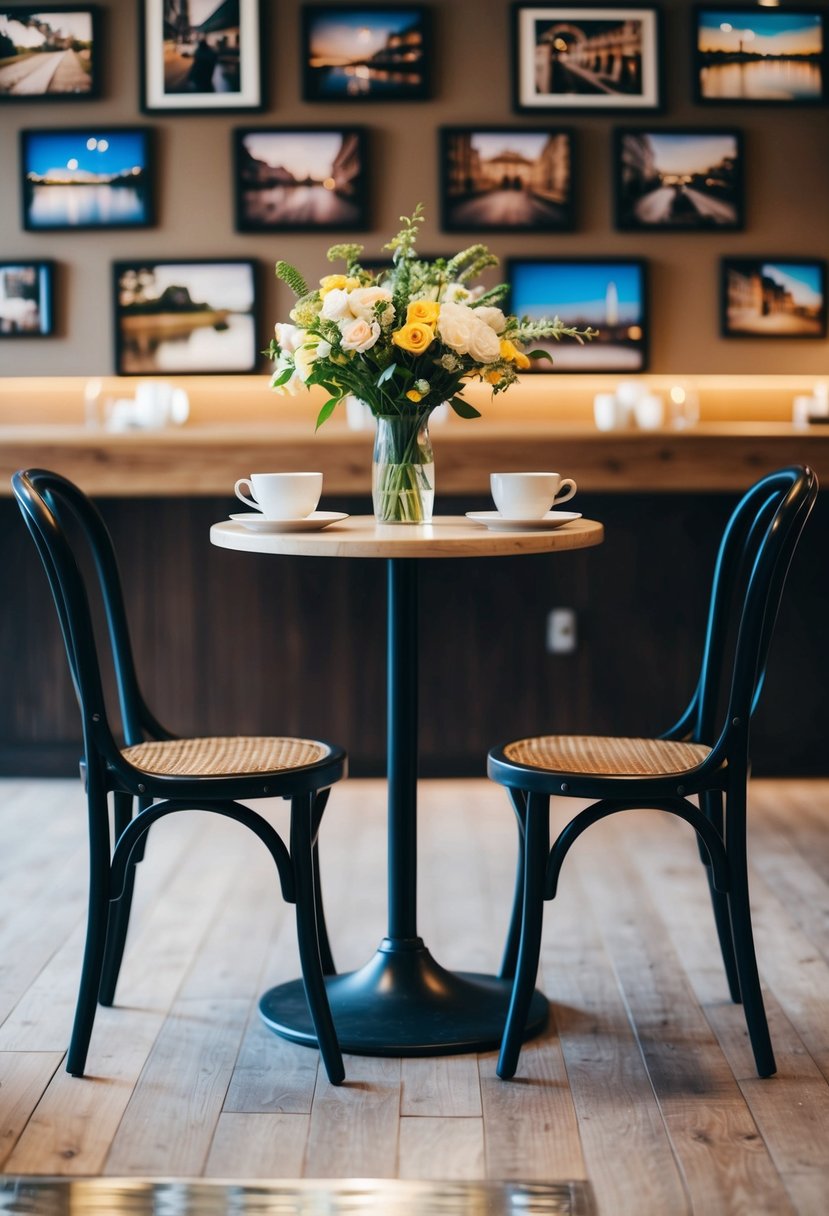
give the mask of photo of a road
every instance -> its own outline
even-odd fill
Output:
[[[34,12],[28,9],[0,11],[0,96],[23,98],[45,96],[90,94],[92,88],[92,69],[93,37],[92,18],[88,12]]]
[[[739,134],[734,132],[715,132],[664,131],[656,132],[628,131],[620,134],[617,153],[620,210],[619,225],[626,229],[700,230],[718,228],[738,228],[742,222],[741,205],[742,158]]]

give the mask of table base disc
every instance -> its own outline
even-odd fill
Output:
[[[343,1052],[373,1056],[427,1056],[491,1050],[500,1046],[513,982],[478,973],[452,973],[435,962],[422,942],[399,944],[385,939],[372,959],[357,971],[325,978],[338,1039]],[[259,1011],[266,1025],[283,1038],[308,1046],[317,1045],[301,979],[272,988],[260,998]],[[546,1024],[548,1009],[546,997],[536,990],[531,1003],[525,1038],[536,1035]]]

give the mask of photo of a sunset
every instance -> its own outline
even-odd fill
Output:
[[[697,57],[697,88],[699,100],[794,103],[820,102],[825,95],[825,16],[816,10],[775,11],[722,8],[698,9],[696,37]]]

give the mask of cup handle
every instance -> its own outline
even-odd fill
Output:
[[[250,479],[246,478],[241,478],[235,483],[234,492],[237,498],[245,504],[254,508],[262,512],[262,508],[258,503],[253,496],[253,488]],[[244,494],[240,487],[247,487],[248,491],[248,495]]]
[[[560,489],[554,500],[556,506],[572,498],[576,492],[577,488],[577,483],[572,479],[568,478],[562,480]],[[569,487],[566,493],[562,493],[565,487]]]

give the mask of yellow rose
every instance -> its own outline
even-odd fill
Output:
[[[418,391],[413,389],[405,393],[406,397],[413,402],[416,403],[420,402],[422,400],[423,394],[419,393]]]
[[[428,325],[412,322],[406,324],[392,334],[392,343],[413,354],[422,354],[434,340],[434,333]]]
[[[325,275],[320,281],[320,297],[323,298],[331,291],[336,289],[343,290],[352,290],[359,285],[359,281],[354,278],[350,278],[342,274]]]
[[[418,323],[428,325],[434,325],[438,318],[440,310],[439,302],[426,300],[417,300],[408,304],[406,318],[407,323]]]
[[[500,343],[500,358],[515,363],[518,368],[525,369],[529,367],[531,363],[530,359],[510,341],[506,339],[502,339]]]

